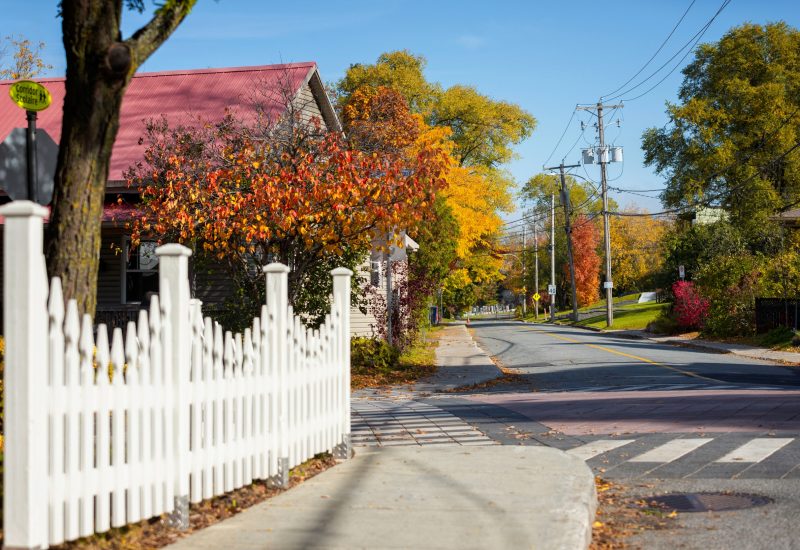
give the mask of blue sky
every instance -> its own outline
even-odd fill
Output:
[[[558,140],[576,104],[594,102],[629,79],[659,47],[692,0],[594,2],[574,0],[568,2],[443,0],[413,1],[291,1],[201,0],[179,29],[142,67],[147,71],[265,64],[315,60],[325,81],[336,81],[352,63],[372,63],[382,52],[405,48],[428,59],[426,77],[447,86],[457,83],[472,85],[491,97],[517,103],[535,116],[539,124],[532,137],[516,148],[519,156],[508,168],[520,184],[539,171]],[[610,121],[606,140],[624,147],[625,163],[609,166],[613,186],[628,189],[652,189],[664,186],[660,178],[642,164],[641,135],[645,128],[665,124],[664,102],[674,99],[682,77],[678,69],[642,99],[631,101]],[[45,59],[54,66],[51,75],[63,75],[65,68],[55,1],[35,0],[38,9],[31,9],[32,2],[15,2],[3,1],[0,35],[16,34],[47,43]],[[707,30],[702,41],[716,41],[727,29],[745,22],[763,23],[781,20],[800,28],[800,9],[794,0],[733,0]],[[651,73],[686,43],[715,13],[723,0],[696,0],[683,21],[655,61],[632,84]],[[575,118],[549,164],[577,162],[581,146],[595,139],[591,125],[582,135],[579,121],[594,122],[585,112]],[[614,195],[620,205],[635,203],[656,212],[660,207],[658,200],[627,193]],[[146,15],[127,12],[123,23],[125,37],[145,21]],[[591,165],[577,174],[599,180],[599,170]],[[665,70],[635,92],[645,91],[669,71]],[[672,69],[683,54],[667,66]],[[680,66],[693,59],[690,54]]]

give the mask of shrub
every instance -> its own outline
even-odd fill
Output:
[[[678,324],[674,318],[670,315],[669,311],[664,310],[657,318],[648,324],[645,331],[657,334],[675,334],[680,332]]]
[[[721,255],[701,265],[697,273],[697,287],[702,296],[708,299],[710,306],[703,328],[704,333],[716,336],[752,335],[755,329],[755,298],[757,294],[758,281],[761,275],[762,256],[745,253],[735,255]]]
[[[779,347],[783,347],[789,345],[794,345],[794,342],[797,337],[796,333],[788,327],[781,326],[772,329],[759,337],[759,345],[770,348]]]
[[[400,354],[399,350],[385,341],[380,339],[361,337],[356,337],[351,339],[351,368],[354,373],[361,374],[367,374],[379,372],[387,372],[397,368]]]
[[[678,281],[672,285],[672,292],[674,296],[674,300],[672,310],[673,317],[680,328],[690,330],[698,330],[703,328],[709,311],[710,302],[699,293],[692,282]]]

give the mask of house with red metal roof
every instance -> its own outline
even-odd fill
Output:
[[[341,130],[335,111],[326,93],[315,62],[261,66],[141,73],[132,78],[122,104],[119,130],[112,153],[106,193],[106,206],[103,217],[96,321],[119,325],[134,317],[149,293],[157,290],[157,261],[154,254],[155,243],[146,242],[129,254],[125,223],[134,212],[138,189],[128,186],[123,175],[130,167],[143,159],[146,145],[142,141],[148,120],[165,117],[171,127],[219,121],[228,113],[246,122],[256,116],[255,101],[260,115],[272,120],[280,119],[286,109],[286,101],[264,101],[264,98],[290,95],[292,104],[304,119],[318,118],[328,130]],[[58,143],[60,139],[65,78],[37,79],[48,88],[53,98],[52,107],[39,113],[37,128],[46,132]],[[0,81],[0,142],[15,128],[26,126],[25,113],[10,100],[9,91],[12,81]],[[207,271],[195,290],[196,297],[211,305],[223,302],[229,289],[222,274]],[[124,197],[123,206],[116,203],[120,196]],[[10,200],[6,196],[0,196],[0,203]]]

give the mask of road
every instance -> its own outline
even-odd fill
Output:
[[[581,457],[601,476],[626,486],[630,498],[673,492],[725,491],[753,493],[775,501],[767,506],[739,511],[680,515],[679,530],[651,531],[631,539],[643,548],[800,548],[800,526],[796,520],[800,511],[800,369],[724,354],[718,354],[558,326],[524,324],[509,320],[472,322],[471,329],[476,341],[508,371],[518,375],[501,384],[448,399],[432,397],[425,401],[451,413],[500,443],[554,446]]]

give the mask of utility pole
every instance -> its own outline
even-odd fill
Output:
[[[526,235],[525,228],[523,225],[522,232],[522,253],[520,258],[522,270],[522,280],[523,302],[522,307],[523,315],[523,319],[525,318],[526,314],[527,294],[526,281],[525,258],[526,240]]]
[[[537,231],[536,220],[534,217],[533,226],[534,241],[535,261],[534,283],[535,291],[538,295],[539,292],[539,268],[538,245],[538,238]],[[535,319],[539,320],[538,319],[539,310],[538,305],[538,300],[534,300],[535,308]]]
[[[555,302],[556,290],[555,267],[555,211],[554,194],[551,194],[551,232],[550,245],[551,267],[551,283],[548,290],[550,297],[550,318],[551,322],[555,322]]]
[[[607,327],[613,326],[613,298],[612,294],[613,286],[611,268],[611,253],[609,220],[608,199],[606,165],[608,161],[608,150],[606,149],[604,136],[603,113],[603,109],[615,109],[625,107],[621,104],[613,105],[603,105],[602,101],[598,101],[597,106],[578,106],[576,110],[596,111],[599,139],[599,153],[598,157],[601,170],[601,179],[604,223],[605,273],[606,279],[604,283],[604,287],[606,292],[606,299]]]
[[[563,160],[558,167],[545,168],[545,170],[553,170],[558,168],[560,173],[561,197],[565,212],[565,228],[567,243],[567,249],[570,275],[571,295],[572,307],[573,311],[572,316],[572,320],[578,322],[578,308],[576,288],[575,267],[573,251],[573,247],[571,239],[571,211],[569,191],[566,186],[565,169],[580,167],[580,164],[570,165],[564,165]]]

